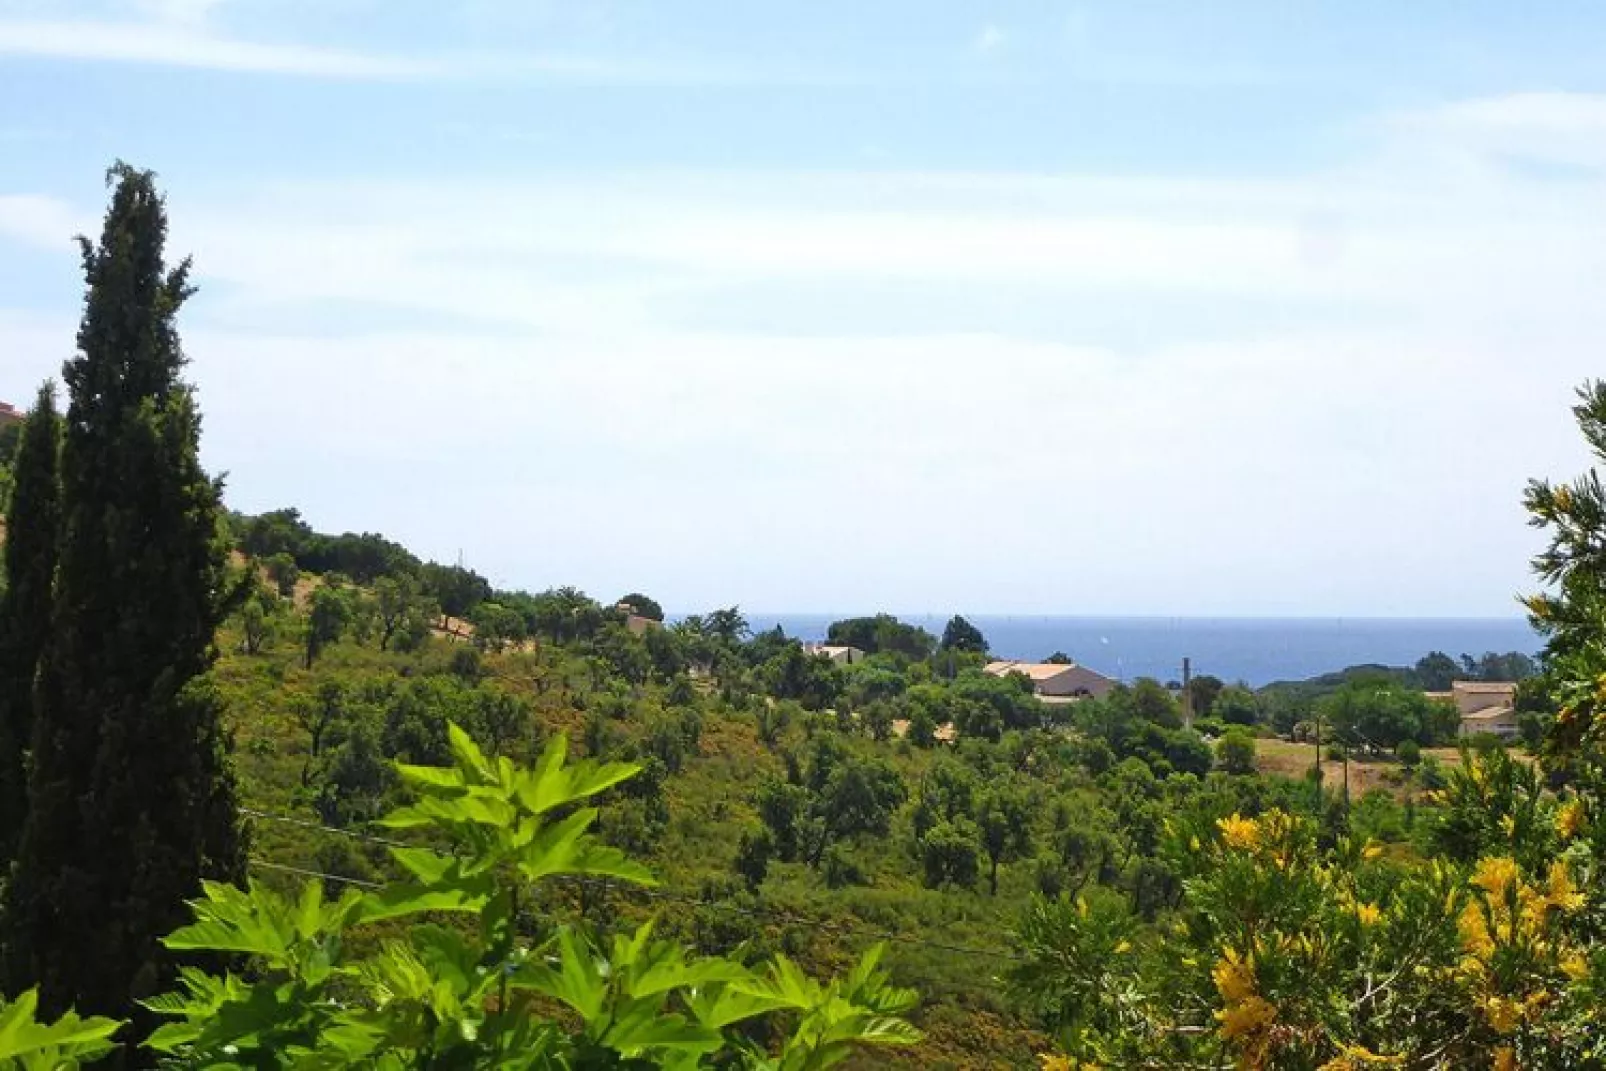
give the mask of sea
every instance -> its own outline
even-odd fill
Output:
[[[1257,687],[1279,680],[1301,680],[1363,663],[1407,667],[1432,650],[1455,656],[1517,651],[1536,655],[1543,643],[1524,618],[1243,618],[966,615],[984,634],[995,657],[1037,661],[1057,651],[1112,678],[1129,681],[1144,676],[1166,681],[1181,679],[1183,658],[1189,658],[1194,676],[1205,674]],[[830,623],[853,614],[748,614],[754,632],[781,626],[787,635],[804,640],[823,640]],[[941,636],[947,616],[900,615],[900,619]]]

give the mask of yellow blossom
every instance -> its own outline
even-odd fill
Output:
[[[1515,827],[1516,825],[1514,816],[1509,814],[1501,817],[1499,824],[1506,837],[1510,838],[1515,836]]]
[[[1354,908],[1355,914],[1363,926],[1370,926],[1375,925],[1380,921],[1381,911],[1377,905],[1369,903],[1357,903]]]
[[[1244,1000],[1255,994],[1255,982],[1252,964],[1240,957],[1235,950],[1228,948],[1212,970],[1212,977],[1223,1000],[1229,1004]]]
[[[1215,1014],[1222,1024],[1220,1032],[1224,1039],[1246,1038],[1259,1033],[1276,1020],[1276,1009],[1271,1003],[1258,996],[1250,996],[1243,1000],[1230,1005]]]
[[[1483,1001],[1483,1009],[1485,1017],[1491,1027],[1499,1033],[1506,1034],[1511,1033],[1522,1021],[1525,1009],[1521,1001],[1491,995]]]
[[[1564,911],[1574,911],[1583,906],[1584,897],[1573,884],[1566,863],[1558,858],[1552,862],[1547,881],[1547,899],[1550,905]]]
[[[1129,940],[1122,939],[1114,948],[1114,952],[1118,954],[1122,954],[1130,951],[1131,947]]]
[[[1487,919],[1480,905],[1474,900],[1467,903],[1463,909],[1458,921],[1458,930],[1462,946],[1471,956],[1486,960],[1493,953],[1494,943]]]
[[[1587,977],[1589,972],[1589,965],[1585,957],[1575,951],[1562,957],[1559,964],[1563,972],[1574,981],[1580,981]]]
[[[1514,1050],[1509,1046],[1502,1046],[1495,1049],[1492,1067],[1494,1071],[1516,1071],[1517,1066],[1515,1060]]]
[[[1503,897],[1507,889],[1516,884],[1518,880],[1518,871],[1515,861],[1507,857],[1487,857],[1479,861],[1472,883],[1491,897]]]
[[[1383,854],[1384,850],[1382,846],[1373,842],[1369,842],[1364,848],[1362,854],[1363,858],[1367,860],[1373,860],[1378,858]]]
[[[1317,1071],[1361,1071],[1365,1068],[1376,1067],[1398,1066],[1404,1063],[1405,1057],[1397,1055],[1380,1055],[1359,1044],[1340,1044],[1340,1054],[1321,1066]]]
[[[1555,827],[1559,835],[1565,840],[1569,840],[1575,837],[1581,830],[1585,821],[1585,811],[1581,801],[1574,799],[1566,803],[1558,810],[1555,820]]]
[[[1260,833],[1259,827],[1253,819],[1245,818],[1236,812],[1229,817],[1218,819],[1217,824],[1222,836],[1223,843],[1230,848],[1241,850],[1252,850],[1258,846]]]
[[[1041,1071],[1077,1071],[1077,1066],[1066,1056],[1059,1054],[1044,1053],[1039,1055]]]

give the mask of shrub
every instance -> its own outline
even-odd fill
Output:
[[[1251,774],[1255,771],[1256,748],[1255,738],[1240,730],[1234,730],[1225,734],[1216,744],[1215,751],[1217,765],[1226,773],[1237,775]]]

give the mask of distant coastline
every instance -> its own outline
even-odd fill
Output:
[[[966,614],[985,634],[995,654],[1006,658],[1039,659],[1058,650],[1103,673],[1126,681],[1146,676],[1166,681],[1180,677],[1182,657],[1190,658],[1195,673],[1208,673],[1229,681],[1242,680],[1257,687],[1279,680],[1300,680],[1364,663],[1407,666],[1434,649],[1458,658],[1463,652],[1476,656],[1488,651],[1537,653],[1543,643],[1524,618],[1307,618],[1285,617],[1238,618]],[[835,614],[752,612],[747,617],[755,632],[781,626],[788,635],[805,640],[822,640],[830,623],[853,615],[852,611]],[[947,614],[904,614],[898,617],[940,635]]]

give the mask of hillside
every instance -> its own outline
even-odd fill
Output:
[[[889,618],[846,629],[877,649],[859,666],[835,667],[777,633],[748,636],[738,610],[723,610],[676,625],[626,623],[626,613],[574,591],[495,592],[469,572],[428,565],[378,536],[318,536],[290,512],[233,520],[242,568],[254,570],[259,594],[225,630],[217,675],[226,696],[244,802],[252,816],[253,856],[263,880],[294,881],[302,871],[369,883],[394,876],[369,824],[396,796],[386,761],[444,762],[446,721],[463,723],[489,748],[526,760],[553,734],[566,733],[580,754],[646,761],[648,775],[603,807],[602,836],[649,861],[664,885],[650,895],[620,887],[573,889],[545,907],[610,928],[649,916],[703,952],[779,949],[819,973],[839,969],[880,939],[895,979],[921,992],[921,1046],[875,1059],[913,1067],[1029,1066],[1050,1041],[1002,979],[1022,961],[1012,935],[1036,894],[1108,889],[1129,895],[1144,918],[1166,913],[1181,897],[1181,864],[1166,855],[1168,816],[1194,813],[1200,821],[1277,804],[1340,824],[1338,764],[1328,763],[1325,798],[1304,779],[1313,748],[1268,738],[1261,742],[1257,774],[1220,772],[1208,742],[1182,725],[1176,699],[1151,680],[1067,707],[1042,706],[1019,681],[980,674],[981,653],[950,648]],[[1367,796],[1385,767],[1355,765],[1351,787],[1363,832],[1412,852],[1430,836],[1432,807],[1395,803],[1410,775],[1389,765],[1387,791]],[[352,568],[364,581],[310,572],[317,565]],[[442,601],[465,620],[443,629]],[[308,668],[308,635],[325,629]],[[958,731],[953,746],[936,739],[946,724]]]

